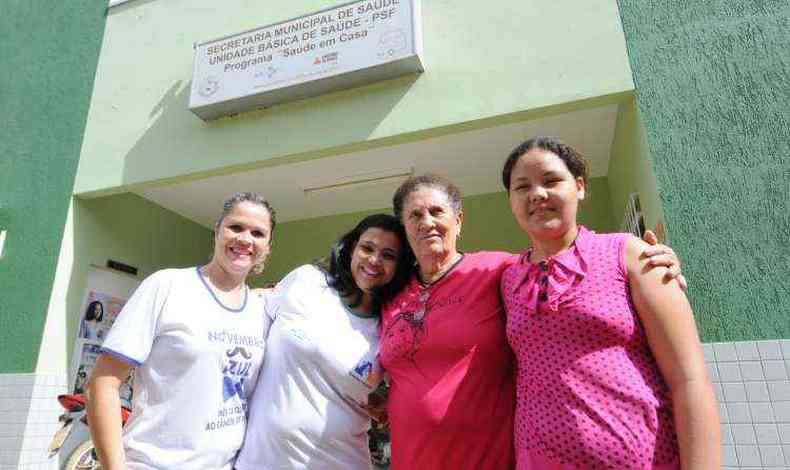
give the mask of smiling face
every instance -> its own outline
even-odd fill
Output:
[[[395,233],[372,226],[363,232],[356,244],[353,251],[351,261],[351,272],[355,283],[364,294],[368,294],[374,289],[386,285],[394,278],[400,253],[400,243],[398,237]]]
[[[579,201],[583,199],[585,194],[585,183],[583,177],[574,177],[562,159],[553,153],[539,148],[533,148],[519,158],[514,166],[511,174],[509,196],[511,210],[521,228],[528,233],[533,240],[554,239],[561,237],[576,227],[576,218]]]
[[[439,258],[450,258],[456,254],[456,240],[460,232],[464,213],[456,213],[444,191],[435,187],[421,186],[408,195],[402,211],[402,221],[404,225],[409,243],[416,256],[418,261]]]
[[[268,210],[263,206],[249,202],[241,202],[236,205],[221,221],[215,229],[215,244],[213,260],[227,273],[246,276],[253,267],[264,260],[271,248],[271,219]]]

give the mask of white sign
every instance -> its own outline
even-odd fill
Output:
[[[419,0],[362,0],[283,22],[197,45],[195,49],[194,71],[189,107],[196,115],[206,120],[364,84],[422,71]]]

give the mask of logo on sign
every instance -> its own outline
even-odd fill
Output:
[[[198,92],[201,96],[209,97],[215,93],[219,88],[219,81],[216,77],[208,76],[201,83],[199,87]]]
[[[337,52],[331,52],[333,53],[326,54],[322,56],[317,56],[313,62],[314,65],[317,65],[327,63],[333,63],[338,61],[339,53]]]
[[[406,34],[401,29],[388,31],[382,34],[379,40],[379,51],[378,56],[383,59],[392,57],[403,50],[407,48],[407,39]]]

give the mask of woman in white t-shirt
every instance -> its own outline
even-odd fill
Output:
[[[208,265],[182,269],[166,269],[155,273],[142,282],[118,316],[104,343],[89,384],[88,413],[92,438],[104,470],[149,470],[156,469],[230,469],[244,438],[248,400],[254,388],[263,358],[268,319],[263,313],[263,299],[248,290],[246,279],[251,271],[260,269],[270,251],[276,215],[266,200],[256,193],[237,193],[225,202],[222,213],[214,228],[214,252]],[[132,367],[135,367],[132,414],[122,433],[119,390]]]
[[[310,469],[333,470],[359,470],[371,468],[367,434],[370,424],[368,397],[376,388],[382,377],[378,356],[378,334],[380,305],[393,297],[405,284],[414,265],[414,258],[400,222],[391,215],[377,214],[366,217],[334,245],[325,263],[301,266],[288,274],[266,298],[266,313],[272,324],[267,341],[266,357],[255,393],[251,399],[248,431],[235,466],[236,470]]]

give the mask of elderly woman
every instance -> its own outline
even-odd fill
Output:
[[[519,258],[508,253],[484,252],[461,254],[456,247],[463,220],[461,193],[452,183],[431,174],[409,178],[396,192],[393,199],[394,211],[403,223],[418,264],[415,275],[400,294],[385,306],[382,315],[380,358],[391,379],[388,408],[390,420],[393,452],[391,469],[396,470],[416,469],[497,470],[514,468],[513,429],[515,402],[515,367],[513,355],[506,339],[504,310],[499,292],[501,273]],[[646,250],[645,255],[657,255],[652,264],[676,265],[676,260],[668,248],[669,256],[661,256],[665,249]],[[678,275],[675,268],[669,275]]]

